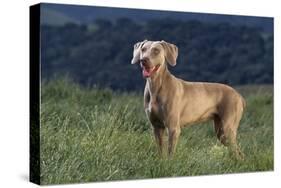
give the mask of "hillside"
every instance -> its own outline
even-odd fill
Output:
[[[43,7],[42,9],[41,7],[41,24],[46,25],[60,26],[64,25],[68,23],[80,24],[80,21],[79,21],[74,18],[72,18],[66,14],[65,14],[62,12],[48,8]]]
[[[129,18],[137,22],[145,22],[152,19],[162,19],[166,18],[185,21],[195,20],[200,21],[206,23],[227,23],[236,26],[242,26],[242,25],[261,28],[265,32],[273,32],[273,19],[268,17],[241,16],[226,15],[216,14],[210,14],[190,13],[186,12],[166,11],[162,11],[138,9],[114,8],[107,7],[87,6],[68,5],[58,4],[47,4],[43,3],[42,10],[48,14],[52,14],[54,13],[63,15],[66,17],[70,18],[69,23],[75,20],[85,24],[93,23],[97,19],[105,19],[115,21],[120,18]],[[52,21],[56,23],[58,19],[47,19],[49,20],[48,24],[53,25]]]
[[[42,69],[42,78],[47,80],[58,76],[67,75],[80,84],[90,86],[99,85],[109,87],[115,90],[142,90],[144,83],[139,66],[130,64],[133,52],[133,45],[137,42],[145,39],[152,40],[165,40],[178,46],[179,53],[176,67],[169,67],[170,71],[175,75],[180,78],[191,81],[196,81],[219,82],[233,85],[256,84],[273,84],[273,34],[269,32],[266,36],[257,28],[241,26],[233,26],[227,23],[221,24],[205,23],[197,21],[186,21],[167,19],[150,20],[144,23],[139,23],[127,18],[122,18],[114,22],[102,19],[97,20],[90,25],[84,25],[70,24],[59,26],[42,25],[41,39],[42,49],[41,59]]]

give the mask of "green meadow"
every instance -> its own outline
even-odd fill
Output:
[[[124,180],[169,177],[206,175],[262,171],[272,171],[274,167],[273,118],[273,87],[266,85],[236,87],[246,99],[247,106],[238,131],[238,140],[245,157],[243,161],[234,159],[226,148],[220,144],[215,135],[212,122],[196,125],[182,129],[182,131],[175,155],[172,159],[159,158],[151,128],[143,109],[143,98],[142,93],[136,93],[116,92],[109,89],[93,88],[84,88],[65,79],[58,79],[47,83],[43,83],[41,87],[41,106],[40,113],[41,117],[40,138],[40,158],[41,170],[40,175],[42,184],[57,184],[101,181]]]

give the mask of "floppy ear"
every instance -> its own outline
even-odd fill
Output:
[[[168,63],[172,66],[175,66],[176,64],[176,62],[178,54],[178,47],[175,45],[162,40],[160,43],[161,43],[164,48],[165,52],[165,58]]]
[[[147,40],[145,40],[141,42],[138,42],[134,45],[133,58],[131,61],[131,64],[134,64],[139,62],[140,60],[140,50],[142,46]]]

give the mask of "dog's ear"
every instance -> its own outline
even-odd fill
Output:
[[[178,56],[178,47],[175,45],[162,40],[160,43],[161,43],[164,48],[165,52],[165,58],[168,63],[172,66],[175,66],[176,65],[176,61]]]
[[[140,53],[142,45],[148,40],[145,40],[141,42],[138,42],[134,45],[133,58],[131,61],[131,64],[134,64],[139,62],[140,60]]]

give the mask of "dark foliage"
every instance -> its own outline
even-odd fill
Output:
[[[142,90],[144,83],[139,66],[130,64],[133,52],[133,46],[137,41],[141,41],[145,39],[152,40],[165,40],[175,44],[179,47],[179,54],[177,66],[170,69],[176,76],[191,81],[197,81],[220,82],[233,85],[256,84],[273,84],[273,34],[254,27],[238,26],[231,25],[227,23],[204,23],[197,21],[185,21],[166,19],[160,19],[150,20],[144,23],[138,23],[127,18],[122,18],[112,21],[99,19],[90,24],[85,25],[67,24],[63,26],[52,26],[42,25],[41,40],[42,52],[41,56],[42,74],[43,79],[49,79],[57,76],[66,75],[72,78],[77,82],[87,86],[97,85],[109,87],[116,90]]]

